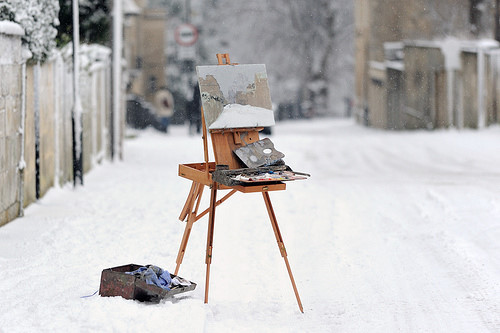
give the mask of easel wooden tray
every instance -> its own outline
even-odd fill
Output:
[[[179,164],[179,176],[207,186],[212,186],[213,182],[217,182],[217,189],[221,190],[234,189],[240,192],[246,193],[250,193],[266,191],[277,191],[286,189],[286,184],[280,181],[268,182],[260,182],[246,183],[239,181],[224,180],[225,183],[220,183],[215,179],[213,179],[213,173],[215,170],[215,163],[211,161],[208,165],[208,175],[206,169],[206,163],[197,163]]]

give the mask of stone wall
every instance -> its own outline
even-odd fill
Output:
[[[370,126],[381,128],[385,128],[387,121],[387,115],[386,110],[387,106],[386,99],[387,80],[385,68],[380,68],[380,63],[372,63],[369,71],[370,77],[368,93],[368,103],[370,107],[367,117],[367,121]]]
[[[439,48],[431,46],[415,45],[406,45],[404,49],[405,54],[404,58],[405,78],[405,82],[404,89],[406,101],[406,106],[404,110],[404,118],[403,122],[406,128],[432,128],[436,127],[436,118],[442,118],[441,114],[446,111],[446,94],[442,95],[443,91],[442,87],[444,83],[439,84],[438,81],[442,81],[444,69],[444,58]],[[438,106],[444,106],[440,108],[438,113]]]
[[[464,127],[478,128],[478,106],[477,88],[478,82],[477,53],[473,52],[463,52],[461,56],[462,60],[462,72],[461,79],[463,90],[463,115],[461,120]]]
[[[480,128],[494,124],[500,123],[500,107],[498,99],[500,95],[500,49],[487,50],[481,51],[477,48],[472,48],[468,51],[464,51],[461,55],[462,69],[459,79],[461,84],[462,104],[462,110],[460,110],[458,117],[458,127]]]
[[[404,71],[400,68],[392,68],[388,67],[387,70],[387,128],[397,130],[404,129],[405,124],[404,121],[404,116],[401,111],[405,109],[405,96],[403,92],[405,84],[404,83]]]
[[[486,78],[485,76],[487,90],[486,91],[486,114],[487,112],[486,121],[487,125],[500,123],[500,54],[500,50],[496,50],[487,54],[486,66],[485,73],[487,73]]]
[[[404,90],[402,95],[397,92],[399,88],[391,83],[379,80],[373,81],[372,63],[386,64],[395,59],[388,59],[385,50],[386,43],[422,41],[442,41],[451,36],[455,36],[465,41],[478,41],[493,37],[495,8],[493,0],[482,2],[481,9],[472,22],[470,0],[445,0],[439,1],[417,0],[355,0],[356,57],[355,71],[356,89],[355,114],[358,122],[385,128],[435,128],[452,126],[463,127],[478,127],[499,122],[499,115],[500,104],[497,100],[497,93],[500,89],[499,79],[495,76],[500,65],[495,61],[486,64],[486,73],[493,75],[484,77],[485,81],[475,81],[477,74],[473,59],[474,55],[464,55],[463,68],[435,68],[434,64],[427,64],[408,53],[415,52],[423,55],[425,62],[441,61],[442,57],[438,50],[442,45],[421,50],[405,49],[403,78],[396,74],[396,79]],[[381,87],[387,87],[388,110],[381,110],[381,106],[385,102],[376,97],[381,93]],[[477,115],[477,100],[481,97],[475,91],[484,91],[486,95],[482,113]],[[405,104],[398,115],[395,106],[402,102]],[[365,114],[369,115],[370,121],[365,121]],[[386,80],[391,77],[387,73]],[[403,100],[397,100],[403,95]]]

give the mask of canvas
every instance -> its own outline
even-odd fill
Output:
[[[196,66],[204,115],[207,129],[241,128],[252,127],[265,127],[274,125],[274,117],[265,65],[261,64],[251,64],[253,65]]]

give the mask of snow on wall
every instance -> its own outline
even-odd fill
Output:
[[[450,37],[444,40],[441,44],[441,52],[443,53],[445,60],[445,66],[447,70],[455,70],[460,68],[460,54],[462,47],[462,42],[458,39]]]
[[[0,65],[5,65],[17,63],[22,63],[22,58],[21,37],[24,33],[23,29],[18,24],[8,21],[0,21],[0,45],[2,45],[0,55]]]
[[[59,25],[58,15],[59,13],[59,1],[55,0],[9,0],[1,2],[0,6],[3,14],[8,13],[1,18],[11,19],[23,27],[24,31],[23,41],[28,47],[36,60],[44,59],[48,55],[49,55],[56,46],[55,38],[57,34],[57,30],[55,27]]]
[[[24,29],[18,24],[14,22],[8,21],[0,21],[0,34],[15,35],[22,36],[26,33],[24,33]]]

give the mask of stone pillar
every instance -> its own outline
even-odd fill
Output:
[[[16,23],[5,21],[0,21],[0,66],[0,226],[17,217],[20,211],[20,194],[21,183],[20,170],[23,166],[21,153],[22,149],[22,69],[23,63],[21,43],[21,38],[24,34],[23,29]]]

